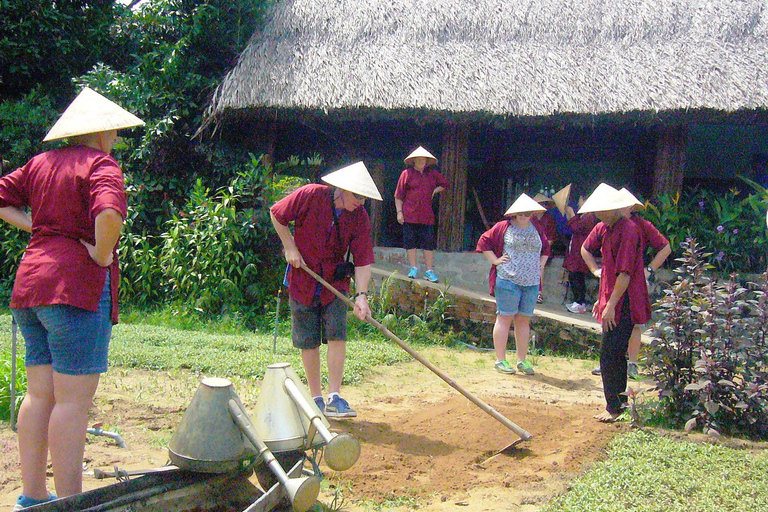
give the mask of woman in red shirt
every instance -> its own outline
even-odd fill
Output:
[[[24,337],[26,347],[27,393],[20,408],[18,420],[19,444],[23,489],[15,508],[19,510],[55,498],[47,492],[46,480],[47,455],[50,449],[56,491],[60,497],[82,492],[82,464],[89,408],[98,385],[100,373],[107,371],[107,354],[112,325],[117,322],[118,265],[116,249],[127,207],[121,168],[110,153],[119,129],[144,125],[143,121],[87,87],[80,93],[45,137],[45,141],[68,138],[72,144],[34,156],[27,164],[0,179],[0,218],[33,234],[16,274],[11,300],[12,313]]]

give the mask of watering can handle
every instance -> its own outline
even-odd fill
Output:
[[[366,315],[366,321],[375,327],[386,336],[397,344],[415,359],[437,375],[449,385],[455,389],[489,415],[517,434],[525,441],[530,439],[534,436],[517,425],[470,392],[462,387],[446,374],[424,358],[380,323],[374,319],[370,315]],[[347,297],[313,271],[306,266],[302,266],[302,269],[308,273],[325,287],[349,306],[354,308],[354,303]]]

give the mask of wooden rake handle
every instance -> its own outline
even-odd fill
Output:
[[[380,332],[393,341],[420,363],[425,366],[452,387],[485,412],[521,437],[524,442],[534,437],[529,433],[501,414],[479,398],[461,386],[454,380],[426,359],[395,335],[386,327],[374,319],[370,315],[366,315],[366,321],[377,328]],[[325,287],[349,306],[354,308],[355,304],[347,297],[313,271],[305,266],[300,267]]]

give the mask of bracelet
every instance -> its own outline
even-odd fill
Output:
[[[367,298],[366,299],[368,298],[368,293],[366,292],[358,292],[360,293],[356,293],[353,298],[356,299],[360,296],[363,295]]]

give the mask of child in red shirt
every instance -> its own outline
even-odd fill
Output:
[[[398,221],[403,227],[403,243],[410,266],[408,278],[418,277],[417,250],[421,249],[424,255],[426,270],[424,278],[431,282],[439,282],[433,268],[436,243],[434,229],[435,217],[432,207],[432,201],[435,195],[445,190],[449,185],[448,180],[439,172],[433,168],[437,163],[437,158],[421,146],[405,158],[406,169],[402,171],[394,194]]]
[[[635,324],[641,324],[650,320],[651,314],[643,267],[640,230],[633,222],[622,215],[621,210],[634,204],[609,185],[601,184],[579,210],[580,214],[594,212],[601,222],[594,228],[582,246],[581,252],[585,262],[593,274],[600,278],[599,297],[592,313],[602,325],[603,332],[600,353],[600,366],[607,409],[594,417],[600,421],[607,422],[615,421],[625,407],[627,398],[623,393],[627,384],[627,365],[626,354],[630,337]],[[602,255],[602,269],[597,266],[593,255],[599,248]]]

